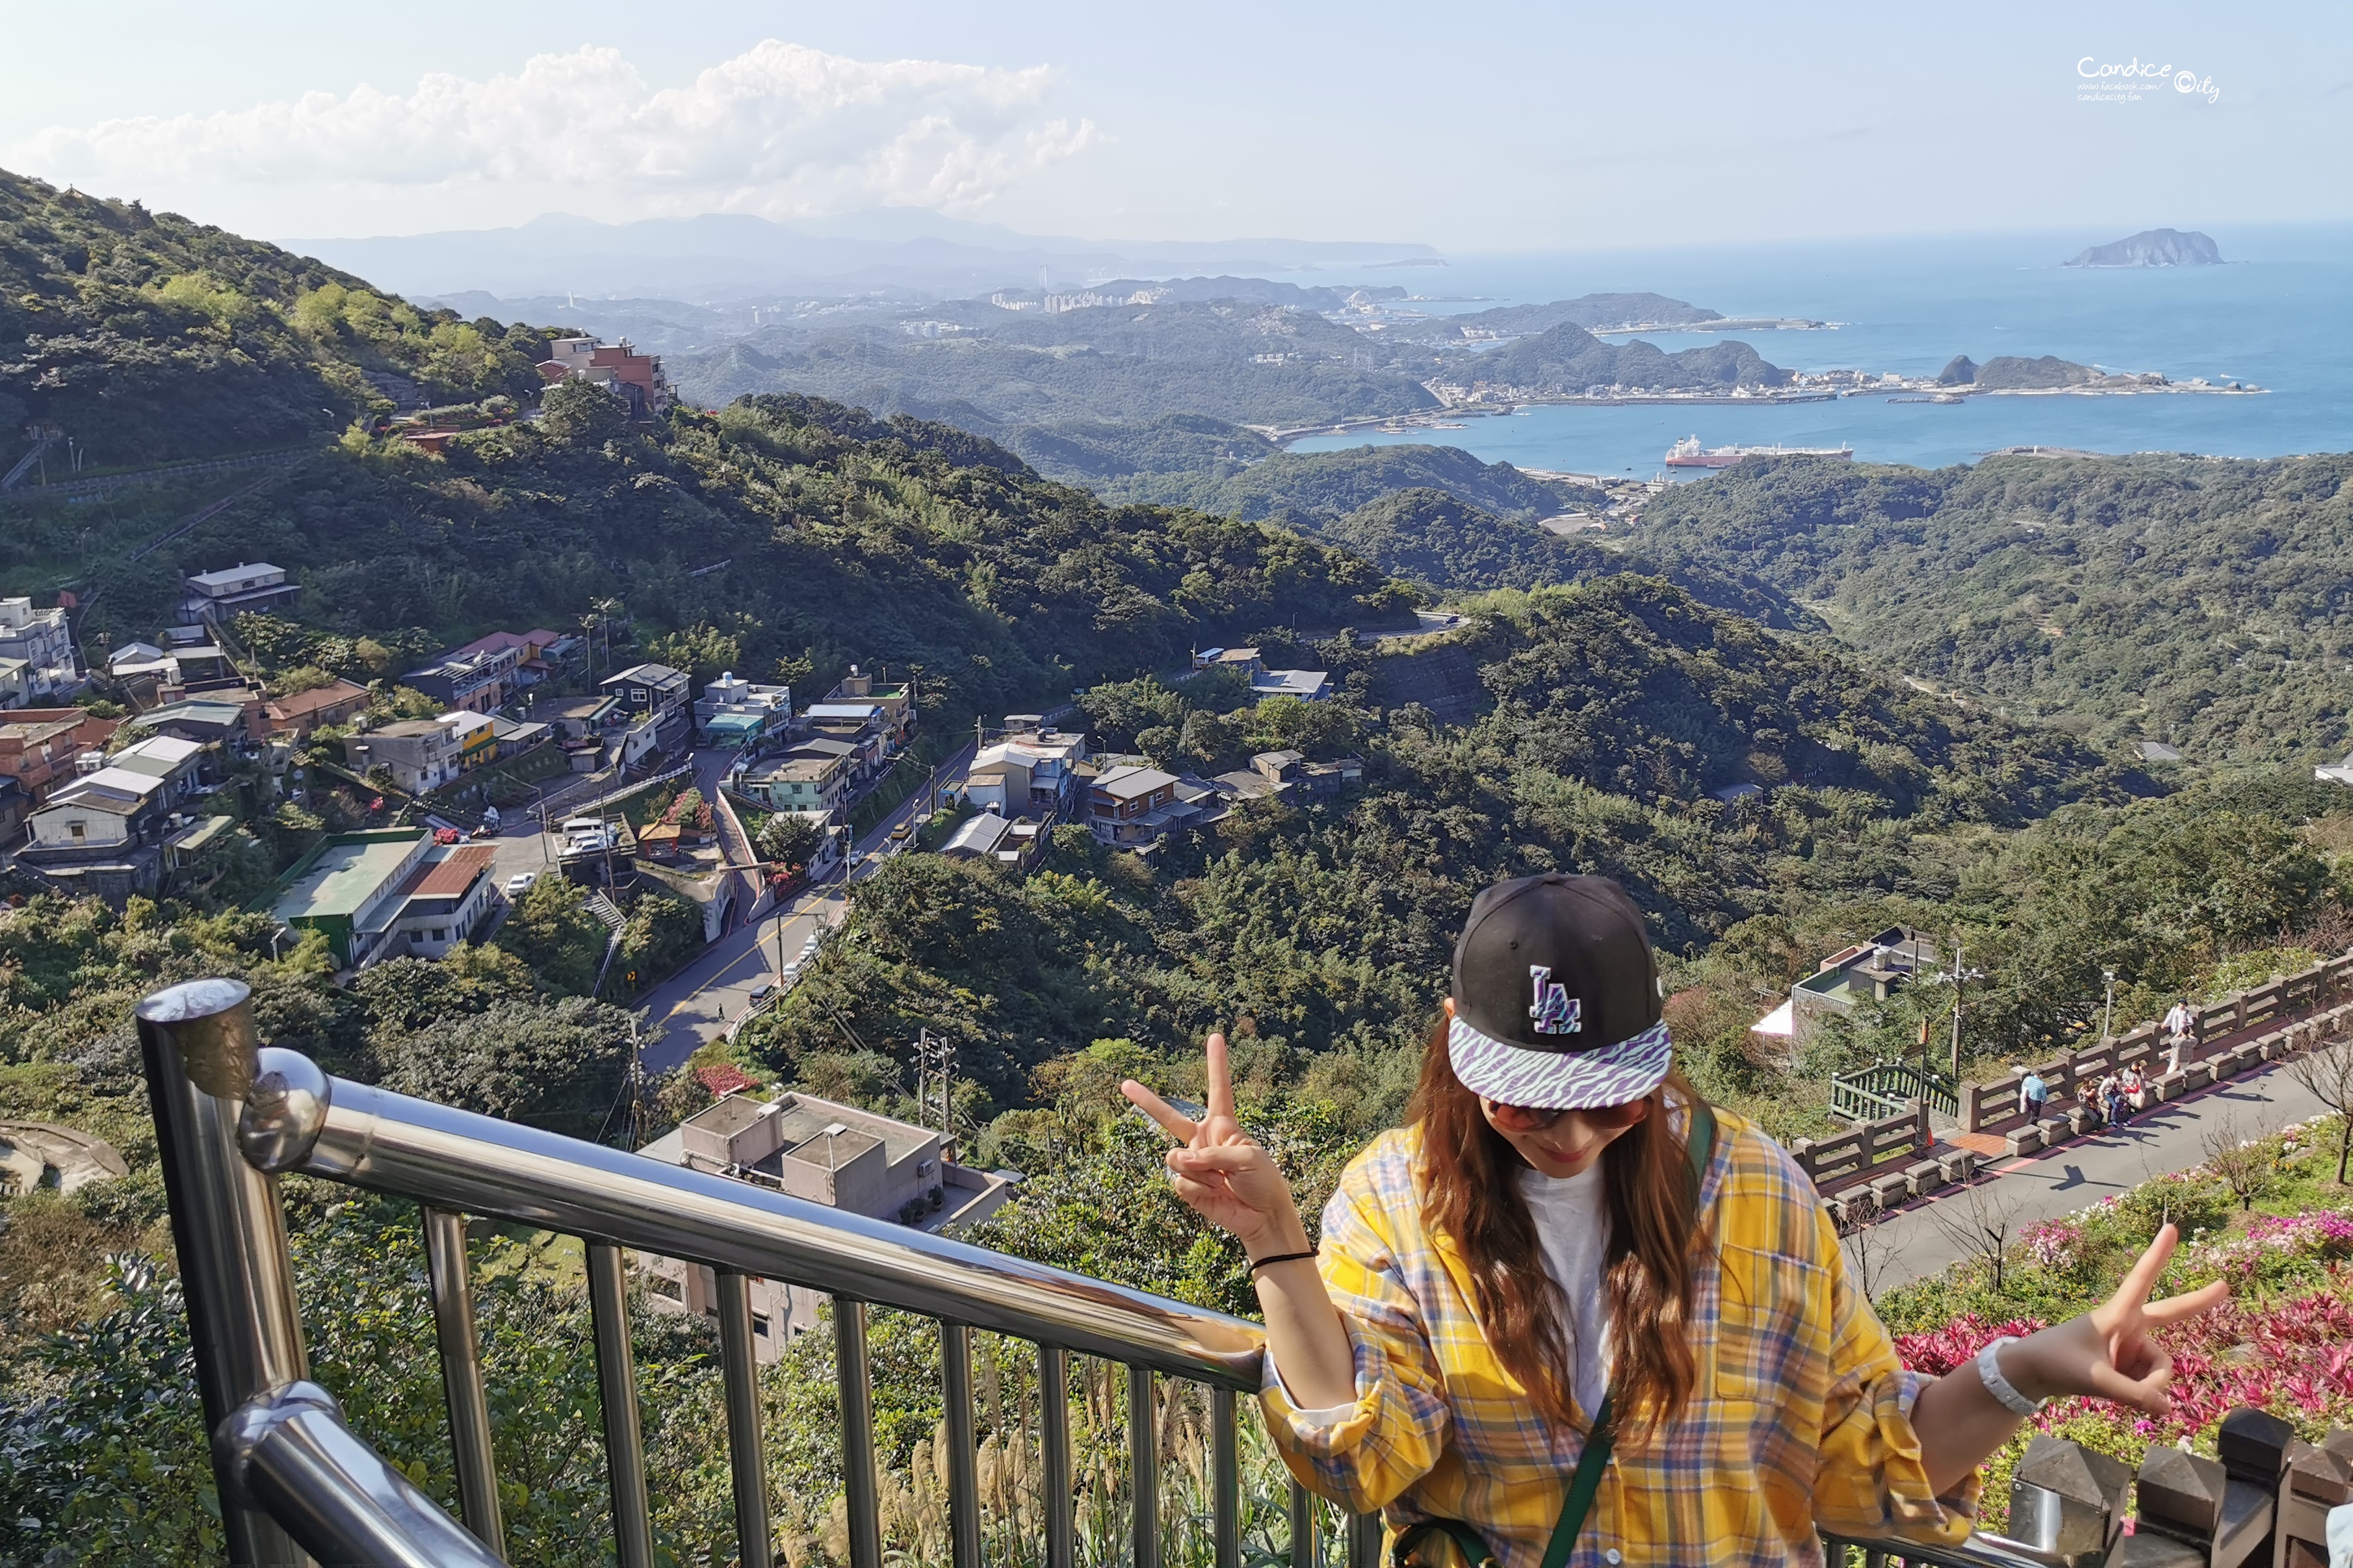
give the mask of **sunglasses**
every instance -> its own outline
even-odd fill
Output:
[[[1523,1108],[1489,1100],[1482,1100],[1492,1118],[1509,1121],[1512,1131],[1540,1131],[1550,1128],[1570,1110]],[[1620,1104],[1579,1109],[1575,1112],[1597,1127],[1612,1130],[1630,1127],[1646,1119],[1651,1104],[1647,1097]]]

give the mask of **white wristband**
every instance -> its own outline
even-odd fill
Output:
[[[2044,1402],[2027,1398],[2011,1384],[1999,1368],[1998,1352],[2001,1347],[2017,1342],[2016,1336],[2002,1336],[1987,1344],[1975,1358],[1976,1368],[1984,1385],[2004,1407],[2023,1418],[2038,1414]]]

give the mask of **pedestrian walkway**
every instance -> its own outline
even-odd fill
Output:
[[[2009,1216],[2012,1235],[2035,1220],[2060,1217],[2155,1177],[2203,1163],[2206,1140],[2227,1122],[2242,1137],[2254,1137],[2328,1113],[2327,1108],[2293,1078],[2289,1063],[2281,1062],[2156,1106],[2123,1124],[2033,1156],[1989,1162],[1981,1174],[1965,1186],[1948,1187],[1893,1212],[1872,1226],[1868,1244],[1879,1261],[1870,1281],[1874,1293],[1938,1274],[1974,1249],[1952,1231],[1963,1215],[1989,1207]]]

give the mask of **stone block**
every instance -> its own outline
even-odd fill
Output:
[[[2009,1536],[2036,1552],[2056,1559],[2098,1561],[2109,1552],[2122,1532],[2126,1499],[2134,1476],[2121,1462],[2067,1441],[2038,1433],[2018,1466],[2011,1489]]]
[[[1943,1186],[1948,1179],[1941,1161],[1931,1159],[1917,1163],[1908,1167],[1905,1173],[1915,1195],[1924,1195]]]
[[[2031,1124],[2012,1131],[2005,1139],[2008,1152],[2013,1157],[2034,1153],[2043,1150],[2044,1141],[2039,1126]]]
[[[2228,1474],[2219,1462],[2160,1443],[2148,1447],[2137,1479],[2138,1516],[2144,1527],[2154,1525],[2189,1540],[2210,1541],[2221,1521]]]
[[[2327,1521],[2329,1510],[2353,1500],[2353,1468],[2337,1453],[2297,1439],[2286,1445],[2274,1521],[2279,1563],[2327,1563]]]
[[[2066,1141],[2075,1132],[2071,1117],[2045,1117],[2038,1125],[2042,1132],[2044,1147],[2051,1147]]]
[[[2296,1440],[2293,1426],[2270,1413],[2242,1406],[2226,1413],[2217,1433],[2217,1458],[2232,1478],[2269,1491],[2275,1490],[2285,1463],[2288,1446]]]
[[[2192,1063],[2184,1067],[2181,1076],[2183,1091],[2194,1090],[2210,1085],[2214,1079],[2212,1069],[2208,1063]]]
[[[1956,1149],[1940,1153],[1937,1161],[1943,1168],[1946,1180],[1954,1183],[1966,1182],[1974,1174],[1979,1164],[1979,1157],[1974,1150]]]
[[[1906,1202],[1915,1195],[1909,1176],[1902,1173],[1893,1173],[1873,1178],[1869,1184],[1869,1189],[1877,1204],[1883,1208],[1893,1207]]]

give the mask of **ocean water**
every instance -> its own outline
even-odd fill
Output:
[[[1832,331],[1733,333],[1773,363],[1798,370],[1848,368],[1932,374],[1954,356],[2052,355],[2107,369],[2258,384],[2263,395],[1976,397],[1958,405],[1893,404],[1877,395],[1777,407],[1723,405],[1539,405],[1510,416],[1471,418],[1461,430],[1306,437],[1293,450],[1332,450],[1375,442],[1440,442],[1524,467],[1651,476],[1672,441],[1694,435],[1704,444],[1852,445],[1858,460],[1943,467],[2010,445],[2259,457],[2353,449],[2353,226],[2312,226],[2210,230],[2229,264],[2198,268],[2075,270],[2058,264],[2087,245],[2121,235],[2022,235],[1465,258],[1379,276],[1436,299],[1411,308],[1445,314],[1607,291],[1652,290],[1737,316],[1797,317],[1843,323]],[[1718,336],[1667,332],[1650,340],[1668,351],[1719,341]],[[1300,283],[1367,279],[1299,276]]]

